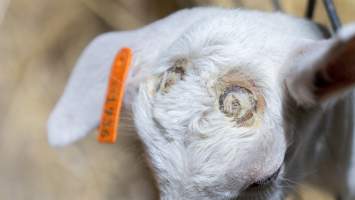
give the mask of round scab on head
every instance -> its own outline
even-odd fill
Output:
[[[167,93],[169,90],[177,81],[182,80],[183,80],[186,72],[186,67],[188,63],[186,59],[182,58],[181,59],[177,59],[174,63],[172,67],[170,67],[167,71],[162,74],[160,78],[160,82],[158,86],[157,90],[162,92],[163,93]]]
[[[233,119],[239,127],[249,127],[254,125],[261,117],[264,110],[264,99],[259,89],[252,80],[251,80],[246,76],[237,72],[231,72],[218,79],[216,88],[219,95],[218,98],[218,104],[219,110],[223,113],[228,117]]]

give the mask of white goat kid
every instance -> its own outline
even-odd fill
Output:
[[[136,31],[109,33],[98,37],[85,50],[73,72],[64,94],[51,115],[48,127],[50,144],[60,147],[81,138],[98,125],[105,94],[111,64],[117,51],[124,46],[132,48],[134,52],[133,64],[127,83],[124,106],[132,111],[137,132],[144,145],[159,186],[161,199],[169,200],[185,199],[281,199],[285,196],[282,187],[284,177],[295,181],[304,172],[317,169],[326,171],[327,186],[336,194],[348,199],[355,199],[355,151],[353,143],[354,122],[353,96],[347,91],[355,82],[355,28],[343,28],[334,38],[326,39],[317,25],[312,22],[278,13],[266,13],[254,11],[213,8],[196,8],[179,12]],[[331,185],[333,178],[337,178],[335,187]],[[342,100],[337,100],[336,96],[342,96]],[[337,154],[331,154],[335,149]]]

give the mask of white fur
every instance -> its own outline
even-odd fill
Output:
[[[317,26],[311,22],[277,13],[266,13],[255,11],[218,9],[219,8],[199,8],[190,10],[184,10],[139,30],[129,32],[105,34],[97,39],[86,49],[76,67],[63,96],[57,105],[50,118],[48,127],[50,144],[57,146],[65,145],[82,137],[98,124],[110,65],[115,54],[120,47],[127,46],[134,50],[133,66],[127,83],[125,106],[132,110],[138,135],[143,142],[158,181],[162,199],[235,199],[250,184],[272,174],[283,165],[287,148],[294,136],[290,133],[312,135],[319,124],[314,120],[314,126],[304,125],[293,130],[289,127],[298,122],[285,108],[298,105],[289,103],[288,92],[299,105],[316,104],[309,91],[311,77],[298,75],[307,72],[306,65],[321,57],[328,48],[327,43],[317,42],[324,38]],[[219,92],[214,89],[222,77],[232,71],[240,72],[260,90],[265,101],[265,109],[259,126],[239,127],[218,109]],[[165,93],[159,92],[160,75],[168,70],[177,59],[185,59],[188,63],[183,80],[179,80]],[[282,199],[282,189],[276,189],[267,194],[261,192],[255,199]],[[320,53],[301,54],[297,60],[295,56],[302,49],[306,49],[321,43]],[[285,118],[290,115],[291,121]],[[303,161],[296,156],[295,160]]]
[[[130,104],[134,95],[133,93],[137,88],[139,83],[143,78],[143,74],[148,74],[150,69],[158,57],[162,50],[167,48],[183,31],[195,21],[205,16],[211,15],[219,10],[208,9],[198,12],[201,9],[196,9],[196,13],[189,10],[184,10],[139,30],[120,32],[107,33],[99,36],[87,47],[81,56],[73,72],[63,95],[59,101],[50,117],[48,124],[48,134],[49,143],[54,146],[62,146],[79,139],[85,136],[91,130],[98,125],[105,94],[105,89],[108,78],[108,74],[115,55],[119,49],[126,46],[132,48],[134,51],[133,67],[130,73],[131,77],[127,83],[127,88],[125,99],[125,104]],[[169,31],[173,28],[174,31]]]

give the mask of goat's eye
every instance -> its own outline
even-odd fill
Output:
[[[251,124],[253,121],[253,116],[256,111],[257,103],[256,97],[255,97],[251,91],[245,88],[237,86],[231,86],[227,88],[226,88],[222,94],[219,98],[219,109],[227,116],[232,118],[240,125],[244,125]]]

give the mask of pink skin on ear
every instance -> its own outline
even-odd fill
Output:
[[[329,55],[330,59],[325,65],[325,67],[317,71],[315,75],[314,84],[316,87],[314,94],[320,99],[324,99],[336,93],[344,90],[351,87],[355,84],[355,37],[349,41],[344,44],[340,43],[340,44],[334,47],[331,53],[335,53],[333,55]]]
[[[295,60],[296,67],[293,68],[286,80],[287,86],[292,97],[301,105],[314,105],[320,103],[325,104],[335,97],[340,96],[355,85],[355,26],[350,26],[342,29],[334,38],[329,40],[319,41],[313,44],[309,43],[297,50],[303,53]]]

